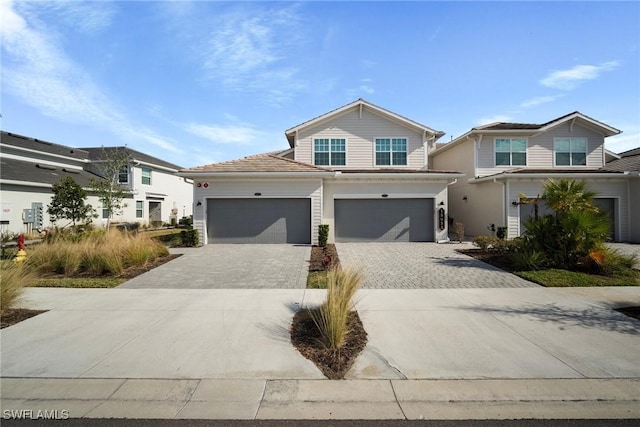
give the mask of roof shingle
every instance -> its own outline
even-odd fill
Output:
[[[311,165],[286,158],[278,156],[272,153],[265,153],[249,156],[240,159],[217,163],[180,170],[183,172],[275,172],[325,172],[330,170],[322,167]]]

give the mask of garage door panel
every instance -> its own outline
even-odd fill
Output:
[[[213,199],[208,201],[207,220],[209,243],[286,243],[309,244],[311,236],[310,209],[310,199]]]
[[[433,241],[433,199],[388,199],[384,200],[368,199],[340,199],[335,201],[336,241],[341,242],[374,241]]]

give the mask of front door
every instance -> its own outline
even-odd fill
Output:
[[[161,202],[149,201],[149,223],[155,226],[157,222],[162,222],[161,213]]]

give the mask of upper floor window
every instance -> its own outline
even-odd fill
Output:
[[[527,162],[527,140],[523,138],[497,138],[495,141],[495,166],[526,166]]]
[[[346,165],[346,140],[343,138],[325,138],[323,139],[314,139],[314,165]]]
[[[143,167],[141,168],[142,174],[142,184],[152,185],[151,184],[151,169],[149,168]]]
[[[129,168],[128,166],[124,166],[119,170],[118,177],[118,183],[122,184],[126,184],[129,183]]]
[[[582,166],[586,165],[587,149],[587,142],[586,138],[554,138],[555,160],[556,166]]]
[[[393,165],[407,165],[407,138],[375,138],[375,163],[378,166]]]

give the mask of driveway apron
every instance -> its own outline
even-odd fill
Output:
[[[274,244],[216,244],[195,248],[172,250],[173,254],[181,252],[182,256],[122,284],[119,288],[207,289],[305,289],[310,253],[310,246],[304,245]]]
[[[337,250],[342,266],[351,267],[362,270],[365,276],[364,288],[383,289],[416,289],[425,288],[429,289],[456,288],[506,288],[539,287],[537,285],[485,263],[459,253],[455,249],[470,249],[470,244],[402,243],[337,243]]]

